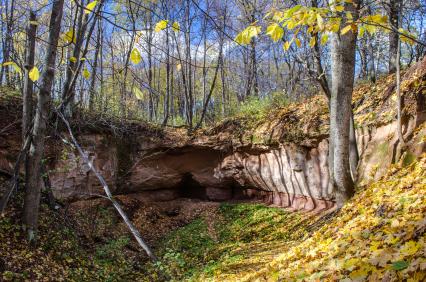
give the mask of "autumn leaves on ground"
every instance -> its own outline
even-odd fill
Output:
[[[158,203],[144,203],[130,196],[117,196],[118,201],[124,206],[126,212],[159,257],[159,261],[155,263],[149,261],[129,234],[126,227],[107,200],[102,199],[78,201],[56,211],[49,208],[47,202],[43,202],[38,245],[34,246],[23,245],[24,235],[21,228],[20,211],[22,204],[22,194],[18,193],[7,211],[0,220],[0,270],[4,281],[39,280],[64,281],[306,281],[424,281],[426,277],[426,154],[418,158],[406,157],[390,168],[384,176],[357,188],[356,195],[340,210],[331,210],[320,213],[297,212],[253,202],[233,202],[227,203],[207,202],[191,199],[182,199]],[[385,83],[379,84],[358,103],[358,95],[365,86],[355,93],[357,119],[369,123],[369,112],[362,106],[367,103],[375,107],[376,123],[386,118],[392,109],[375,94],[377,89],[379,93],[386,93],[388,79],[383,79]],[[306,122],[325,119],[324,100],[314,97],[310,102],[312,107],[304,109],[317,115],[306,114],[299,117],[310,117]],[[291,104],[280,110],[283,117],[301,105]],[[320,135],[326,124],[317,127],[319,132],[309,132],[311,136],[302,136],[305,141]],[[301,135],[289,135],[295,142]],[[404,91],[416,85],[415,80]],[[6,187],[7,182],[4,178],[0,183]],[[424,123],[416,131],[424,130]],[[423,135],[418,142],[426,142]],[[291,127],[284,127],[290,133]]]
[[[183,280],[206,281],[366,281],[424,281],[426,273],[426,218],[426,154],[411,164],[400,164],[393,166],[384,178],[365,187],[360,187],[354,198],[338,211],[317,215],[307,213],[291,212],[254,203],[209,204],[193,200],[178,203],[143,205],[125,197],[120,198],[138,226],[148,234],[150,242],[156,242],[156,250],[161,259],[160,263],[153,265],[138,255],[137,249],[126,233],[125,228],[105,202],[77,202],[67,213],[54,213],[44,206],[41,228],[40,246],[33,248],[20,243],[22,234],[14,216],[17,209],[12,209],[0,221],[0,248],[2,255],[1,266],[12,270],[3,273],[3,280],[39,279],[62,280],[142,280],[149,281],[169,279],[179,281]]]

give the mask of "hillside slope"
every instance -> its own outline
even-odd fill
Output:
[[[420,160],[408,166],[401,163],[392,167],[382,179],[365,187],[360,187],[355,197],[338,212],[314,216],[307,213],[290,213],[260,206],[247,206],[239,204],[221,206],[218,213],[221,217],[201,218],[167,236],[165,240],[161,242],[159,251],[165,263],[163,270],[173,275],[176,281],[188,280],[193,281],[424,281],[426,275],[426,154]],[[214,228],[213,232],[207,228],[208,221]]]

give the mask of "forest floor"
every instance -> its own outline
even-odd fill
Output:
[[[21,227],[22,193],[17,193],[5,214],[0,217],[0,281],[187,281],[406,281],[426,281],[426,154],[391,166],[386,175],[380,179],[357,188],[357,195],[340,210],[322,214],[295,212],[251,202],[217,203],[186,199],[157,203],[144,203],[128,195],[116,196],[129,216],[159,258],[156,264],[149,262],[107,200],[97,199],[62,204],[58,210],[50,209],[45,198],[41,209],[38,244],[34,246],[27,246]],[[328,132],[327,105],[324,97],[316,96],[307,103],[292,104],[270,113],[274,118],[261,114],[246,123],[247,117],[235,117],[201,133],[206,135],[229,130],[239,140],[269,144],[276,142],[318,140]],[[392,77],[384,77],[373,87],[367,84],[359,86],[354,94],[356,124],[374,127],[395,120]],[[422,69],[403,83],[407,114],[416,109],[415,100],[408,98],[426,90],[426,63]],[[2,128],[10,123],[12,108],[7,103],[0,115],[6,118],[0,121]],[[155,128],[150,128],[154,138],[164,138],[162,132]],[[6,179],[0,179],[0,192],[7,184]],[[16,113],[20,111],[19,103],[12,103]],[[272,135],[270,128],[280,129]],[[424,135],[421,142],[426,142]]]
[[[19,194],[6,214],[0,220],[0,268],[3,280],[94,281],[263,281],[424,281],[426,275],[426,154],[419,159],[409,164],[403,163],[393,166],[383,178],[367,186],[359,187],[356,196],[340,210],[323,214],[293,212],[256,203],[216,203],[187,199],[181,199],[169,202],[144,204],[127,196],[118,197],[127,212],[160,259],[159,263],[153,264],[141,254],[122,223],[109,204],[105,200],[83,201],[74,203],[55,212],[43,203],[38,246],[26,246],[20,226],[19,211],[22,200]]]

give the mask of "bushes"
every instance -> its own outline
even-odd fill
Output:
[[[287,106],[289,102],[288,98],[281,92],[273,92],[272,94],[266,97],[261,98],[252,96],[242,103],[236,106],[236,109],[234,109],[234,115],[239,116],[247,117],[254,120],[258,121],[266,118],[271,111]]]

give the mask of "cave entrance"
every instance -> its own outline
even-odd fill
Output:
[[[179,186],[181,197],[195,199],[206,200],[208,199],[206,191],[206,188],[200,184],[200,183],[193,179],[193,177],[191,173],[185,173],[182,178],[181,182]]]

